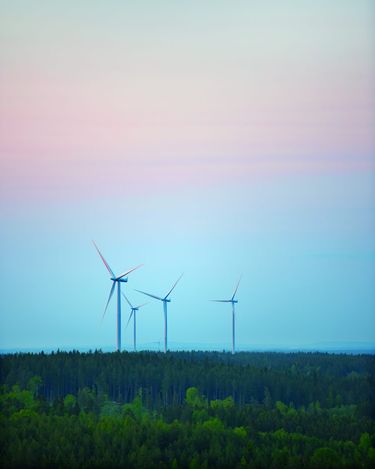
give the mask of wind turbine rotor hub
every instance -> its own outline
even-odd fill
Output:
[[[111,280],[115,282],[119,282],[126,283],[128,282],[128,278],[127,277],[125,278],[121,278],[111,277]]]

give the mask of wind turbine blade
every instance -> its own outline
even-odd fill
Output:
[[[172,287],[168,293],[164,298],[165,299],[169,298],[168,297],[176,286],[178,282],[179,282],[183,275],[182,273],[180,276]]]
[[[114,273],[105,259],[101,253],[95,242],[95,241],[92,240],[93,243],[104,264],[108,271],[112,277],[115,277],[115,275]]]
[[[128,304],[129,304],[130,308],[134,308],[133,307],[129,300],[123,292],[122,293],[123,297],[124,297]]]
[[[227,303],[228,302],[229,303],[233,300],[211,300],[209,301],[216,302],[222,302]]]
[[[158,300],[163,301],[164,299],[160,297],[147,293],[146,292],[135,289],[135,291],[139,292],[150,297]]]
[[[127,328],[128,325],[133,315],[134,311],[133,309],[131,312],[125,328]]]
[[[116,276],[116,280],[118,280],[126,276],[130,273],[143,266],[145,264],[141,264],[132,269],[124,273],[117,277]]]
[[[110,291],[108,299],[103,315],[102,320],[103,320],[107,310],[109,304],[115,289],[116,284],[114,281]]]
[[[232,301],[233,300],[237,292],[242,276],[243,275],[241,275],[238,282],[232,297]]]
[[[139,309],[144,306],[148,304],[149,303],[146,303],[142,304],[136,307],[136,309]]]

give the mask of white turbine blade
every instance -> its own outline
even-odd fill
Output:
[[[146,303],[142,304],[136,307],[136,309],[139,309],[144,306],[148,304],[149,303]]]
[[[241,275],[238,282],[232,297],[232,301],[233,300],[237,292],[242,276],[243,275]]]
[[[179,282],[183,275],[182,273],[180,276],[172,287],[168,293],[164,298],[165,299],[169,298],[168,297],[176,286],[178,282]]]
[[[111,299],[114,292],[114,291],[116,284],[114,281],[110,291],[108,299],[103,315],[102,320],[103,320],[107,310],[109,304]]]
[[[147,293],[146,292],[135,289],[135,291],[139,292],[150,297],[158,300],[163,301],[163,298]]]
[[[141,264],[135,267],[136,268],[131,269],[128,271],[124,273],[117,277],[116,276],[116,280],[118,280],[126,276],[130,273],[143,266],[143,264]]]
[[[127,328],[128,325],[133,315],[134,311],[133,309],[131,312],[125,328]]]
[[[95,241],[92,240],[93,243],[104,264],[108,271],[112,277],[115,277],[115,275],[107,262],[101,253],[95,242]]]
[[[228,302],[229,303],[233,300],[211,300],[209,301],[216,302],[222,302],[227,303]]]
[[[134,308],[133,307],[129,300],[123,292],[121,292],[123,296],[127,302],[129,304],[130,308]]]

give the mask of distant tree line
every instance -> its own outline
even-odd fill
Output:
[[[11,386],[18,383],[23,388],[32,376],[39,375],[43,381],[38,393],[50,401],[71,394],[76,395],[84,386],[99,394],[106,394],[111,399],[123,403],[132,402],[141,387],[145,404],[149,409],[183,403],[187,389],[195,385],[209,400],[222,399],[230,395],[239,406],[254,402],[263,402],[265,398],[274,402],[278,400],[298,406],[306,406],[317,401],[324,407],[357,404],[363,413],[374,416],[375,358],[368,355],[334,355],[318,353],[239,353],[233,356],[229,353],[209,352],[170,352],[166,354],[151,352],[81,353],[73,351],[48,354],[24,354],[4,355],[0,356],[0,382]]]

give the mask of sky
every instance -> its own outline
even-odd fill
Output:
[[[230,298],[241,273],[236,321],[238,347],[303,347],[325,343],[375,343],[375,53],[374,4],[371,0],[293,1],[165,1],[9,1],[0,0],[0,348],[45,348],[116,347],[116,306],[114,300],[101,320],[111,284],[107,272],[91,242],[94,238],[115,274],[143,263],[143,267],[129,275],[125,290],[132,303],[141,304],[145,299],[134,288],[164,296],[182,271],[183,277],[173,293],[169,311],[169,340],[172,344],[217,344],[231,348],[231,306],[208,301],[217,298]],[[138,344],[145,347],[163,342],[163,306],[152,299],[138,314]],[[123,347],[132,348],[131,327],[125,328],[129,310],[123,302]]]

